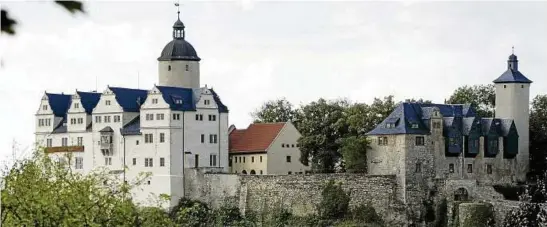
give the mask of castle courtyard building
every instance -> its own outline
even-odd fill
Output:
[[[311,169],[307,166],[304,166],[299,160],[301,154],[297,142],[301,135],[296,128],[291,122],[285,122],[281,123],[253,123],[246,129],[236,129],[232,126],[229,134],[230,160],[230,173],[257,175],[274,174],[276,175],[303,174]]]

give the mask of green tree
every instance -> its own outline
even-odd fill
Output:
[[[530,115],[530,170],[533,175],[540,175],[547,171],[546,167],[547,163],[547,154],[546,156],[547,148],[547,95],[538,95],[533,99],[532,103]]]
[[[343,156],[345,163],[345,168],[347,172],[356,173],[367,173],[367,160],[366,151],[370,148],[368,140],[364,137],[351,136],[343,139],[342,148],[341,148]]]
[[[298,129],[302,135],[298,141],[300,146],[301,154],[300,160],[304,165],[308,165],[311,160],[312,169],[317,172],[334,172],[336,166],[339,162],[341,157],[340,151],[341,139],[347,134],[348,128],[346,122],[343,117],[345,108],[349,105],[346,100],[327,101],[324,99],[320,99],[302,107],[301,111],[302,117]]]
[[[149,227],[155,226],[170,227],[174,227],[175,225],[169,217],[168,213],[164,210],[158,207],[144,207],[139,209],[139,211],[137,224],[135,226]]]
[[[16,31],[15,26],[16,26],[18,22],[14,19],[10,15],[8,10],[2,8],[1,13],[1,32],[4,33],[11,35],[15,35]],[[54,1],[54,3],[55,3],[62,7],[69,12],[73,14],[77,12],[80,12],[85,13],[85,10],[82,2],[78,1]]]
[[[492,117],[494,113],[495,101],[495,93],[493,83],[488,85],[482,85],[464,86],[457,88],[447,101],[447,104],[470,104],[476,111],[477,116],[482,117]]]
[[[341,183],[336,184],[333,180],[329,180],[323,189],[321,195],[322,195],[322,199],[318,207],[319,216],[323,219],[340,219],[344,218],[348,211],[350,199],[350,195],[345,192],[342,188]]]
[[[425,100],[421,98],[419,99],[410,98],[412,99],[406,99],[405,102],[410,103],[419,103],[428,104],[432,104],[432,101],[430,100]]]
[[[145,174],[134,182],[126,183],[121,183],[119,179],[111,176],[104,170],[98,170],[85,175],[72,172],[70,161],[62,160],[72,160],[70,154],[55,161],[40,151],[36,151],[32,158],[16,162],[13,166],[3,173],[4,185],[1,198],[2,213],[1,222],[7,226],[134,226],[138,216],[137,206],[132,202],[130,191],[133,187],[140,185],[149,175]]]
[[[203,227],[208,226],[214,221],[212,217],[212,212],[206,204],[200,201],[190,200],[186,198],[181,198],[177,205],[171,209],[170,214],[171,219],[179,226],[192,227]]]
[[[267,101],[258,109],[254,111],[251,115],[255,123],[262,123],[285,122],[290,121],[297,126],[298,120],[298,112],[289,101],[284,98],[279,99]]]

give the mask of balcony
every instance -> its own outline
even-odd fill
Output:
[[[68,152],[84,152],[84,146],[60,146],[56,147],[46,147],[44,150],[45,153],[49,153]]]

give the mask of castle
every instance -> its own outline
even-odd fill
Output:
[[[425,104],[417,103],[402,103],[382,122],[367,134],[372,141],[371,148],[367,153],[369,173],[377,175],[395,175],[401,191],[400,199],[405,202],[408,197],[417,196],[416,193],[427,192],[431,184],[437,180],[472,180],[487,184],[524,182],[529,166],[529,91],[531,82],[518,69],[517,55],[510,54],[507,64],[507,69],[500,77],[493,81],[495,85],[495,118],[481,118],[477,116],[474,109],[469,105]]]
[[[136,201],[146,204],[150,201],[149,196],[163,194],[171,195],[171,207],[182,197],[184,169],[188,167],[213,169],[220,172],[228,172],[228,108],[223,104],[218,95],[212,88],[200,87],[200,60],[194,48],[185,38],[185,26],[179,17],[173,26],[173,39],[164,47],[158,60],[159,84],[147,90],[113,87],[107,87],[102,93],[77,91],[73,94],[55,94],[46,92],[43,96],[36,114],[36,141],[38,146],[44,147],[45,152],[60,160],[69,162],[76,172],[87,173],[99,167],[105,167],[114,175],[127,182],[131,182],[142,172],[153,173],[134,194]],[[72,160],[66,160],[65,153],[73,154]]]

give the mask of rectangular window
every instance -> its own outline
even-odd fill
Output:
[[[78,109],[79,107],[79,103],[74,103],[74,108]]]
[[[105,165],[108,166],[112,165],[112,157],[105,157]]]
[[[210,166],[216,166],[216,161],[217,163],[216,156],[217,155],[212,154],[210,156]]]
[[[262,156],[260,156],[260,162],[262,162]]]
[[[286,156],[286,162],[289,163],[291,162],[291,156]]]
[[[198,121],[199,119],[199,114],[196,114],[195,116],[195,120]]]
[[[413,123],[411,126],[411,128],[415,129],[419,128],[419,127],[417,123]]]
[[[209,121],[216,121],[216,115],[208,115]]]
[[[421,173],[422,169],[421,163],[416,163],[416,168],[415,172],[417,173]]]
[[[152,103],[155,104],[159,103],[158,102],[158,99],[154,98],[156,99],[152,99]]]
[[[106,100],[105,103],[105,105],[111,105],[111,101],[110,100]]]
[[[487,167],[487,174],[492,174],[492,165],[489,164],[485,167]]]
[[[78,124],[83,124],[83,118],[78,118]]]
[[[205,135],[203,134],[201,134],[201,143],[204,143],[205,141]]]
[[[79,146],[83,146],[83,137],[77,137],[77,145]]]
[[[48,108],[48,106],[47,105],[43,105],[42,109],[45,110],[49,109]]]
[[[425,140],[423,136],[417,136],[416,138],[415,145],[418,146],[424,146],[424,140]]]
[[[197,154],[195,154],[194,164],[195,168],[198,168],[199,164],[199,155]]]
[[[132,164],[135,165],[137,164],[137,159],[135,158],[132,159]]]
[[[254,163],[254,156],[251,157],[251,162]]]
[[[161,157],[163,158],[160,158],[160,165],[161,167],[165,166],[165,158]]]
[[[204,100],[204,105],[209,105],[210,104],[210,100]]]
[[[160,141],[158,142],[163,143],[165,142],[165,133],[160,133]]]
[[[106,123],[110,123],[111,121],[111,116],[105,116],[104,119],[105,124]]]
[[[153,143],[153,134],[145,134],[145,143]]]
[[[189,71],[189,65],[187,63],[185,66],[185,71]]]
[[[115,115],[114,118],[114,122],[120,122],[121,121],[121,117],[119,115]]]
[[[291,175],[293,173],[290,171],[288,171],[288,175]]]
[[[52,139],[47,139],[46,142],[46,147],[52,147]]]
[[[473,172],[473,168],[472,164],[468,164],[467,167],[467,173],[472,173]]]
[[[232,158],[230,158],[229,161],[229,167],[232,167]]]
[[[173,114],[173,120],[180,120],[180,114]]]
[[[440,128],[440,122],[433,122],[433,128],[438,128],[436,129]]]
[[[203,114],[196,114],[196,121],[203,121]]]
[[[139,145],[139,140],[136,140],[136,145]]]
[[[145,167],[153,167],[153,158],[145,158]]]
[[[75,169],[83,169],[83,157],[75,157]]]
[[[243,163],[245,163],[246,159],[246,157],[242,157],[243,159]]]
[[[454,173],[454,164],[449,164],[449,173]]]
[[[95,116],[95,122],[97,123],[101,123],[101,116]]]
[[[68,144],[68,138],[62,138],[62,146],[67,146]]]
[[[237,163],[238,162],[238,158],[237,157],[233,157],[234,161],[234,163]]]
[[[216,144],[217,142],[217,135],[215,134],[210,134],[210,143]]]
[[[378,145],[379,145],[383,146],[388,145],[388,138],[386,137],[378,137]]]
[[[164,114],[163,113],[161,114],[157,113],[159,114],[156,114],[156,119],[159,120],[164,120]]]

